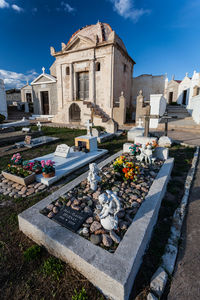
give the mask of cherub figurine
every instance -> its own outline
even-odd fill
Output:
[[[120,201],[116,195],[112,192],[108,190],[106,190],[106,193],[102,193],[99,197],[99,201],[101,205],[102,209],[102,210],[99,215],[101,224],[102,225],[104,229],[108,230],[117,229],[118,225],[118,219],[117,214],[120,210],[121,208]],[[107,192],[107,196],[106,194]]]
[[[89,166],[89,171],[87,179],[90,184],[90,188],[94,191],[96,191],[98,182],[102,181],[101,180],[100,176],[98,176],[99,171],[100,171],[96,163],[91,163]]]
[[[141,162],[145,159],[146,155],[145,151],[146,149],[144,148],[146,148],[145,144],[142,144],[141,148],[140,149],[140,156],[139,154],[136,158]]]
[[[152,163],[152,161],[153,153],[151,145],[149,145],[151,144],[147,145],[147,149],[145,151],[145,163],[153,164]]]

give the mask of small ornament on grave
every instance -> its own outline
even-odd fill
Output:
[[[99,171],[100,171],[96,163],[91,163],[89,166],[89,171],[87,179],[90,184],[90,188],[94,191],[98,190],[97,189],[98,182],[102,181],[101,180],[100,176],[98,176]]]
[[[38,131],[41,131],[41,128],[42,126],[39,120],[37,123]]]
[[[31,136],[27,136],[29,135],[25,136],[25,141],[24,139],[25,144],[30,145],[31,143]]]
[[[110,231],[110,230],[117,229],[118,227],[118,220],[117,213],[121,210],[121,206],[119,198],[112,192],[108,190],[106,190],[106,193],[102,193],[99,197],[98,199],[102,209],[99,215],[100,221],[103,228]]]

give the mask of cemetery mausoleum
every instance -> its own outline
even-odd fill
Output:
[[[131,84],[133,71],[134,61],[128,54],[124,44],[109,24],[98,22],[97,24],[84,27],[73,34],[67,44],[62,43],[62,49],[58,52],[51,46],[51,55],[56,59],[50,68],[50,75],[44,72],[31,83],[33,89],[34,111],[37,114],[50,114],[54,115],[53,122],[63,123],[67,124],[72,123],[83,125],[89,119],[93,120],[94,125],[109,127],[115,127],[115,120],[120,124],[124,124],[126,120],[126,110],[131,108]]]

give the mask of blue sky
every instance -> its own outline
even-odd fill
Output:
[[[136,62],[133,76],[148,74],[158,75],[167,73],[170,79],[174,73],[176,79],[182,79],[187,71],[191,75],[194,69],[199,71],[200,41],[199,37],[200,27],[200,0],[167,0],[163,1],[159,0],[53,0],[0,0],[0,78],[4,79],[7,87],[19,87],[25,83],[27,79],[31,80],[40,73],[43,66],[46,68],[46,72],[49,72],[49,68],[54,60],[50,53],[50,46],[55,47],[56,51],[61,50],[61,42],[67,43],[72,34],[80,28],[86,25],[94,24],[98,21],[109,23],[113,29],[121,37],[125,44],[129,54]]]

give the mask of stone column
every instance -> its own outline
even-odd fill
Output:
[[[69,65],[70,69],[70,101],[73,101],[74,99],[74,76],[73,67],[73,63],[70,63],[70,67]]]
[[[96,99],[95,94],[96,96],[95,89],[95,61],[93,58],[90,62],[90,69],[89,84],[89,101],[93,102],[94,104],[96,101]]]

